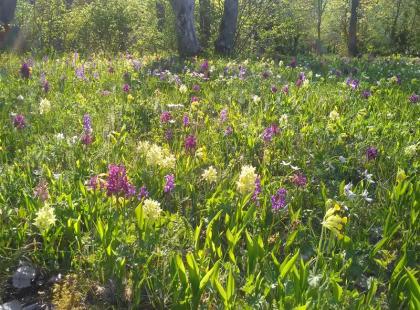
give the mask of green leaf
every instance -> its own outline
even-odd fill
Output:
[[[226,290],[225,292],[225,290],[217,278],[215,281],[216,288],[219,293],[224,301],[225,303],[226,305],[228,301]]]
[[[401,258],[394,269],[392,274],[391,277],[391,282],[394,282],[398,277],[400,273],[404,268],[407,262],[407,258],[406,253],[405,251],[403,255]]]
[[[183,262],[181,257],[178,254],[176,257],[176,263],[179,276],[179,277],[181,281],[184,286],[187,286],[187,279],[185,266]]]
[[[201,280],[199,286],[201,292],[204,289],[212,275],[216,272],[218,271],[220,261],[217,261],[214,265],[204,276]]]
[[[227,282],[227,291],[226,289],[227,298],[229,301],[230,303],[234,296],[235,290],[235,282],[232,270],[232,268],[230,268],[228,277]]]
[[[280,278],[283,279],[286,277],[286,276],[290,271],[294,265],[299,256],[300,252],[299,249],[292,258],[289,259],[287,258],[291,255],[288,255],[280,267]]]
[[[416,301],[420,301],[420,286],[417,280],[412,272],[406,268],[405,268],[409,281],[409,285],[410,293],[418,300]]]
[[[342,287],[335,281],[331,281],[333,290],[333,295],[336,301],[339,302],[341,299],[343,291]]]

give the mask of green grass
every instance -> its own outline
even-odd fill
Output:
[[[141,58],[142,68],[136,71],[130,59],[95,57],[75,60],[73,54],[50,60],[34,59],[30,79],[24,79],[19,72],[23,59],[2,53],[0,60],[0,300],[4,299],[8,280],[21,261],[30,262],[45,274],[79,275],[78,284],[87,287],[77,299],[80,307],[93,308],[101,303],[88,298],[95,286],[114,287],[117,296],[106,304],[111,308],[125,308],[340,309],[375,309],[418,308],[420,303],[419,270],[419,181],[417,177],[419,162],[419,105],[408,99],[420,90],[419,59],[400,58],[347,60],[330,57],[323,59],[299,59],[297,68],[262,60],[238,62],[212,58],[208,81],[191,73],[199,70],[202,61],[166,64],[150,57]],[[150,198],[160,203],[161,214],[147,212],[143,200],[106,195],[109,163],[125,165],[129,182],[138,189],[146,185]],[[251,165],[260,179],[262,189],[257,202],[253,198],[253,190],[243,193],[237,190],[242,166]],[[152,165],[151,145],[142,150],[138,146],[142,140],[161,146],[167,158],[172,153],[176,165]],[[52,207],[57,221],[46,229],[41,229],[35,220],[44,206]],[[272,210],[271,198],[280,187],[287,190],[285,207],[276,212]],[[91,116],[94,141],[89,145],[82,144],[84,114]],[[41,181],[48,185],[49,198],[44,202],[33,193]],[[214,183],[203,180],[202,173],[211,165],[218,171]],[[273,123],[281,130],[269,141],[264,141],[262,134]],[[175,175],[175,188],[169,193],[163,192],[167,174]],[[16,113],[26,116],[26,128],[15,128],[13,122]],[[93,191],[86,183],[97,174],[104,184]],[[306,186],[297,186],[292,180],[297,171],[308,179]],[[196,137],[197,145],[191,150],[185,150],[185,138],[190,135]],[[355,91],[344,82],[351,74],[361,82]],[[340,222],[339,232],[330,230],[326,222],[333,219]],[[46,97],[52,106],[41,114],[40,101]],[[305,72],[306,80],[301,87],[294,85],[300,72]],[[376,148],[379,155],[369,160],[365,154],[368,148]],[[162,111],[170,111],[173,121],[161,123]],[[43,72],[49,83],[49,92],[44,92],[40,78]],[[85,79],[77,78],[75,72],[84,63]],[[336,205],[336,218],[328,218],[325,213]],[[55,304],[66,297],[52,292]],[[240,66],[247,68],[244,78],[238,78]],[[368,99],[362,97],[362,90],[370,90],[372,94]],[[220,112],[227,109],[227,121],[221,121]],[[189,126],[183,126],[183,116],[190,118]],[[289,94],[282,92],[283,85],[289,85]],[[169,69],[159,77],[153,72]],[[128,93],[123,91],[123,84],[131,86]],[[180,91],[180,84],[187,86],[186,93]],[[233,129],[231,134],[224,133],[229,126]],[[191,96],[199,97],[198,102],[192,102]],[[270,90],[273,85],[279,90],[275,93]],[[196,83],[201,90],[191,90]]]

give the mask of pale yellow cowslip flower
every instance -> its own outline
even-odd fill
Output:
[[[212,166],[211,165],[208,169],[204,170],[203,175],[202,173],[202,178],[208,182],[211,183],[216,182],[217,178],[217,170]]]
[[[244,167],[243,165],[237,184],[238,191],[242,194],[247,194],[253,192],[255,188],[255,181],[257,177],[257,175],[255,172],[255,167],[253,167],[249,165],[245,165]]]
[[[339,119],[340,118],[340,114],[334,109],[334,110],[330,112],[329,117],[332,121],[335,121]]]
[[[41,231],[47,231],[50,226],[54,225],[56,221],[56,217],[54,213],[54,209],[48,205],[45,205],[45,206],[38,210],[36,216],[34,223],[34,225],[38,227]]]
[[[183,84],[179,87],[179,92],[183,94],[187,92],[188,90],[187,86]]]
[[[145,217],[151,220],[155,220],[159,218],[162,211],[162,210],[160,207],[160,203],[152,199],[146,199],[143,203],[143,212]]]
[[[338,214],[337,214],[341,209],[341,208],[336,202],[333,207],[331,207],[327,210],[322,223],[323,227],[324,227],[333,232],[338,238],[338,239],[342,239],[344,236],[341,232],[343,228],[343,224],[346,224],[348,220],[347,217],[342,217]]]
[[[49,112],[51,108],[51,104],[49,100],[45,98],[41,100],[39,106],[39,113],[41,114],[45,114]]]
[[[168,150],[159,146],[155,144],[152,144],[146,141],[141,141],[138,145],[138,150],[145,158],[146,164],[150,166],[157,166],[166,169],[166,168],[171,169],[175,167],[176,161],[175,156],[171,154]]]

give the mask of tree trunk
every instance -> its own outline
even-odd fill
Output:
[[[215,48],[217,52],[227,55],[232,53],[234,48],[236,30],[237,26],[238,8],[238,0],[225,0],[224,5],[224,12],[220,26],[220,30],[218,39],[215,43]]]
[[[399,0],[397,3],[397,8],[396,15],[395,15],[391,29],[391,39],[393,44],[395,44],[396,38],[396,32],[398,20],[400,13],[401,4],[402,0]]]
[[[15,12],[17,0],[0,0],[0,24],[6,25],[8,24],[13,20]]]
[[[200,40],[203,47],[208,47],[211,34],[212,9],[211,5],[210,0],[200,0],[199,15],[200,13]]]
[[[156,8],[157,24],[157,28],[159,32],[163,32],[164,28],[165,20],[165,7],[164,3],[160,0],[157,0],[156,3]]]
[[[196,55],[201,52],[201,48],[199,42],[197,38],[194,23],[194,0],[172,0],[170,1],[174,11],[176,19],[176,29],[178,45],[178,49],[180,56],[192,56]]]
[[[351,13],[349,25],[348,40],[348,52],[350,56],[356,56],[358,52],[357,47],[357,12],[359,5],[359,0],[352,0],[351,3]]]

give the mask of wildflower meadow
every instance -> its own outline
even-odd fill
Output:
[[[59,57],[24,57],[6,53],[0,56],[0,301],[19,301],[21,306],[32,303],[58,309],[167,309],[420,309],[419,262],[419,120],[420,62],[414,58],[394,57],[350,60],[337,57],[272,60],[237,60],[193,58],[189,60],[169,63],[160,58],[122,54],[110,58],[69,53]]]

